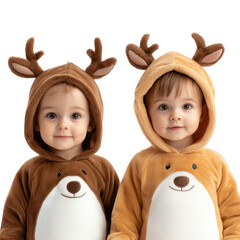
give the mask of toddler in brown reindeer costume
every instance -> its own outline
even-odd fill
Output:
[[[135,109],[136,115],[143,132],[150,142],[152,146],[135,155],[128,167],[119,188],[112,216],[111,233],[107,240],[233,240],[240,239],[240,198],[235,181],[224,159],[217,152],[203,148],[210,138],[214,129],[215,123],[214,90],[211,80],[202,66],[209,66],[217,62],[221,57],[224,51],[222,44],[216,44],[206,47],[204,39],[199,34],[193,34],[198,49],[192,60],[176,52],[170,52],[154,60],[152,53],[158,48],[157,44],[147,48],[148,35],[144,35],[139,48],[132,44],[128,45],[126,50],[129,61],[134,66],[140,69],[146,69],[139,82],[135,92]]]
[[[34,53],[33,48],[34,39],[30,38],[26,45],[26,59],[11,57],[9,61],[9,66],[13,73],[21,77],[36,78],[30,90],[29,101],[25,118],[25,137],[30,147],[40,155],[24,163],[16,175],[5,204],[0,234],[0,239],[29,240],[76,240],[80,239],[91,240],[105,240],[109,230],[111,213],[119,183],[118,177],[110,163],[102,157],[93,154],[100,148],[102,133],[102,126],[103,106],[101,96],[94,79],[101,78],[110,72],[116,63],[115,58],[110,58],[104,61],[101,60],[102,50],[100,39],[95,39],[95,51],[89,49],[87,52],[92,61],[85,71],[70,63],[44,71],[40,67],[37,61],[43,55],[42,51]]]

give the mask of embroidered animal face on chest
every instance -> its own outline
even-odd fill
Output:
[[[164,180],[164,182],[166,181],[165,185],[168,185],[171,190],[176,191],[185,192],[190,191],[194,188],[198,181],[196,179],[193,175],[186,172],[182,172],[182,175],[180,171],[177,175],[177,173],[171,174],[168,178]],[[197,169],[197,165],[196,164],[192,164],[192,167],[194,170]],[[166,164],[166,169],[168,169],[170,168],[170,164]]]
[[[42,203],[37,217],[35,235],[35,240],[51,239],[55,239],[57,238],[61,240],[68,239],[73,240],[77,238],[80,239],[96,239],[103,240],[106,236],[106,221],[104,212],[102,206],[97,197],[97,193],[95,189],[93,191],[88,184],[92,185],[91,180],[86,178],[91,178],[91,172],[88,177],[89,170],[81,169],[81,166],[70,167],[64,166],[61,171],[53,175],[58,179],[58,183],[52,188]],[[51,172],[56,172],[55,170],[51,170]]]
[[[156,240],[156,239],[160,240],[167,239],[171,240],[176,239],[215,239],[215,240],[219,239],[219,235],[214,204],[208,192],[201,182],[191,173],[187,171],[177,171],[172,173],[159,184],[152,195],[147,224],[147,228],[146,239]],[[192,164],[192,169],[194,173],[197,168],[197,164]],[[170,169],[171,165],[167,163],[166,170]]]
[[[68,198],[80,198],[85,196],[87,192],[87,191],[91,191],[88,186],[80,177],[76,176],[67,176],[69,177],[64,177],[58,184],[55,190],[56,197],[57,196]],[[57,173],[60,175],[61,173],[62,172]]]

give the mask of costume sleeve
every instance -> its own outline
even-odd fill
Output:
[[[12,239],[13,240],[26,240],[26,215],[30,193],[28,183],[28,175],[26,171],[22,167],[16,175],[11,187],[7,198],[5,203],[0,233],[0,240]]]
[[[224,160],[223,161],[223,165],[221,170],[222,172],[222,177],[220,185],[217,191],[220,211],[221,217],[223,224],[223,239],[226,240],[240,239],[240,196],[238,192],[237,184],[228,167]]]
[[[132,240],[139,239],[140,230],[142,225],[142,216],[141,218],[142,208],[141,185],[140,180],[137,169],[131,161],[128,167],[121,183],[119,189],[113,210],[112,216],[112,220],[111,231],[108,240]]]
[[[102,165],[102,170],[103,168],[105,178],[104,183],[104,189],[101,195],[102,200],[105,212],[105,214],[107,221],[107,225],[108,229],[107,230],[107,234],[109,234],[110,230],[111,220],[111,216],[113,207],[117,193],[119,185],[119,180],[118,176],[115,171],[111,164],[106,160],[104,158],[104,161]]]

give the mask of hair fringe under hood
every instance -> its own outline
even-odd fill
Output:
[[[207,107],[208,113],[201,122],[198,129],[194,134],[194,144],[186,148],[183,152],[187,153],[195,151],[205,146],[211,137],[215,127],[216,116],[214,100],[215,102],[214,88],[209,76],[202,66],[209,66],[217,62],[222,57],[224,50],[222,44],[216,44],[206,47],[203,38],[197,34],[192,35],[195,40],[197,45],[197,49],[196,53],[192,59],[188,58],[177,52],[170,52],[154,60],[152,54],[158,47],[156,44],[148,48],[147,45],[148,35],[144,35],[140,44],[140,48],[132,44],[128,45],[126,51],[129,62],[135,67],[141,69],[146,69],[141,78],[135,90],[135,101],[134,105],[136,116],[143,132],[154,148],[164,152],[179,152],[167,144],[153,129],[144,103],[144,97],[156,80],[164,74],[171,71],[175,71],[186,75],[193,79],[199,86],[203,93]]]
[[[87,137],[90,139],[85,139],[87,147],[80,155],[73,158],[72,160],[78,160],[89,156],[95,153],[99,148],[101,143],[102,135],[103,104],[100,92],[94,79],[103,77],[109,73],[116,63],[116,59],[110,58],[104,61],[101,60],[102,50],[100,39],[96,38],[95,41],[95,52],[90,49],[87,52],[92,60],[91,63],[85,71],[80,68],[73,63],[69,63],[43,71],[38,65],[37,60],[43,55],[42,51],[35,53],[33,51],[33,38],[28,40],[26,47],[26,59],[11,57],[9,60],[9,66],[13,73],[19,76],[27,78],[30,77],[37,77],[33,83],[30,91],[28,104],[25,117],[25,137],[30,147],[36,152],[47,159],[55,161],[64,161],[65,159],[54,154],[45,146],[38,132],[34,130],[34,124],[37,109],[42,98],[48,89],[57,84],[63,82],[71,84],[75,86],[82,91],[88,100],[91,114],[95,128]]]

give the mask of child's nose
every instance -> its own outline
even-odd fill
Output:
[[[174,121],[178,121],[182,119],[181,115],[176,111],[173,111],[170,117],[170,120]]]
[[[66,120],[63,119],[59,121],[57,128],[59,130],[67,130],[69,128]]]

